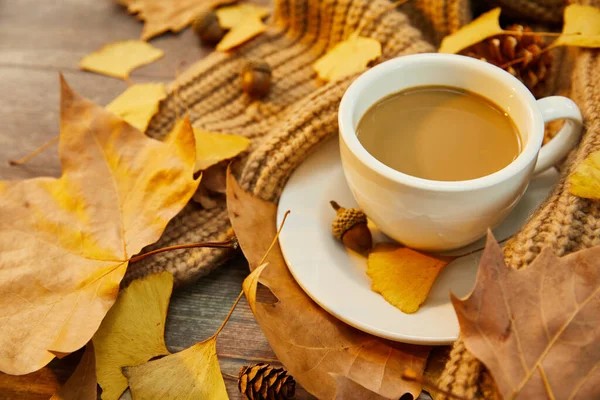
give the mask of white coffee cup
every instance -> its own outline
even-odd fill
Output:
[[[433,251],[449,250],[466,245],[478,239],[502,221],[517,203],[525,191],[532,176],[549,168],[563,158],[578,141],[582,128],[582,116],[576,104],[568,98],[557,96],[547,97],[536,101],[528,89],[517,79],[500,68],[476,59],[457,55],[430,53],[399,57],[382,63],[367,71],[355,80],[343,96],[339,110],[340,148],[343,167],[347,182],[358,204],[379,229],[392,238],[410,247]],[[458,181],[434,181],[408,175],[391,168],[376,159],[363,148],[356,135],[356,128],[361,118],[370,107],[382,98],[405,89],[429,85],[441,85],[461,88],[485,97],[507,112],[516,124],[522,137],[523,149],[514,161],[499,171],[477,179]],[[565,125],[553,140],[543,147],[544,123],[558,119],[567,119]]]

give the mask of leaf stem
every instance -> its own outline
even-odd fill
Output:
[[[202,242],[182,244],[156,249],[149,252],[131,257],[128,262],[132,263],[137,262],[146,258],[153,255],[168,251],[183,249],[196,248],[226,248],[237,249],[239,245],[237,240],[235,237],[226,241],[218,242]]]
[[[46,149],[54,144],[59,141],[59,136],[56,136],[51,139],[30,153],[23,157],[17,160],[8,160],[9,165],[14,166],[25,164],[37,155],[42,152]]]
[[[275,236],[265,254],[257,265],[257,267],[262,265],[265,261],[270,252],[274,246],[276,244],[281,231],[282,231],[284,225],[287,218],[290,213],[289,209],[284,215],[283,219],[277,232]]]
[[[231,374],[226,373],[222,372],[223,377],[233,380],[237,381],[239,379],[238,377]]]
[[[225,326],[229,320],[238,304],[244,293],[243,289],[238,296],[228,314],[224,320],[221,325],[212,337],[216,338]]]

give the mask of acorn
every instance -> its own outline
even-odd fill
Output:
[[[271,88],[272,80],[272,74],[270,66],[266,62],[259,60],[249,60],[242,69],[240,73],[242,89],[247,95],[255,99],[259,99],[262,98],[268,94]]]
[[[367,224],[367,218],[365,214],[362,210],[354,208],[347,209],[342,207],[335,201],[330,201],[331,205],[336,212],[336,216],[332,224],[332,230],[333,234],[337,239],[342,241],[345,246],[350,249],[363,255],[367,255],[372,250],[372,236]]]
[[[220,26],[217,15],[214,10],[198,15],[192,23],[192,29],[204,44],[214,45],[221,41],[227,31]]]

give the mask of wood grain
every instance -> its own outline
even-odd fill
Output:
[[[8,160],[20,158],[58,134],[59,98],[58,73],[62,72],[69,83],[77,92],[102,105],[107,104],[128,86],[123,81],[78,70],[78,63],[81,57],[112,41],[140,38],[142,24],[112,0],[64,0],[58,1],[14,0],[0,2],[0,116],[0,180],[25,179],[40,176],[60,176],[60,169],[56,147],[52,147],[39,155],[26,165],[15,167],[8,166]],[[166,341],[171,352],[179,351],[212,335],[223,320],[241,289],[241,283],[249,271],[245,260],[240,256],[194,284],[176,291],[172,297],[167,320]],[[260,362],[278,363],[244,299],[239,305],[228,324],[218,338],[217,349],[222,371],[235,376],[243,365]],[[177,70],[205,56],[211,50],[200,46],[189,28],[178,34],[166,34],[150,41],[165,52],[165,57],[157,62],[137,69],[131,75],[132,82],[159,81],[167,82],[175,78]],[[15,377],[0,374],[0,399],[47,399],[64,383],[77,364],[82,352],[78,352],[59,360],[53,360],[47,368],[30,375]],[[241,399],[235,380],[225,379],[231,399]],[[314,398],[300,388],[296,398],[305,400]]]

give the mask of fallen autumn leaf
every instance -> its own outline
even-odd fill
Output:
[[[146,246],[157,241],[168,223],[186,204],[197,188],[198,181],[193,179],[193,169],[196,161],[194,136],[189,123],[183,124],[162,142],[151,139],[103,108],[75,94],[61,78],[61,116],[59,154],[63,170],[63,177],[0,182],[0,252],[2,256],[0,269],[0,318],[3,322],[0,338],[0,370],[12,374],[25,374],[44,367],[58,353],[70,353],[84,346],[92,336],[116,298],[130,258]]]
[[[390,243],[380,243],[369,254],[367,264],[367,275],[372,279],[372,290],[380,294],[390,303],[405,313],[415,313],[426,299],[429,292],[440,272],[453,259],[437,257],[421,253],[406,247]]]
[[[576,168],[569,178],[570,184],[570,193],[580,197],[597,200],[600,199],[600,151],[596,151],[587,156]]]
[[[257,320],[278,358],[301,385],[318,398],[333,399],[338,386],[332,374],[343,376],[376,393],[391,398],[398,398],[407,393],[417,396],[421,390],[419,383],[406,383],[401,378],[402,371],[407,368],[423,372],[430,347],[416,346],[386,341],[361,332],[336,319],[314,303],[297,284],[288,270],[278,245],[274,246],[266,260],[270,265],[263,270],[259,280],[275,294],[279,301],[272,306],[256,302],[255,293],[258,275],[261,271],[257,267],[268,250],[276,231],[275,221],[276,205],[262,200],[242,190],[233,177],[229,174],[227,184],[228,211],[235,232],[245,255],[254,271],[247,279],[244,290]]]
[[[149,123],[152,118],[158,111],[160,101],[167,97],[164,83],[143,83],[129,86],[126,90],[105,107],[108,111],[112,112],[142,132],[145,132]]]
[[[78,365],[63,387],[56,394],[52,396],[50,400],[97,400],[96,362],[94,352],[94,348],[91,342],[86,345],[85,351]]]
[[[133,282],[119,294],[117,300],[104,319],[98,330],[94,335],[93,342],[95,347],[98,382],[102,389],[102,400],[115,400],[119,399],[128,386],[127,378],[122,374],[122,368],[128,366],[135,366],[146,362],[155,357],[169,354],[164,339],[165,322],[170,298],[173,286],[173,276],[167,272],[161,272]]]
[[[485,365],[492,375],[498,390],[504,399],[600,399],[600,371],[597,367],[600,354],[600,245],[559,258],[548,248],[544,248],[529,266],[520,270],[509,268],[505,265],[503,251],[489,232],[486,247],[481,259],[474,289],[464,300],[451,296],[467,349]]]
[[[158,49],[143,41],[135,40],[128,40],[108,44],[81,59],[79,65],[82,69],[122,79],[128,79],[129,73],[133,70],[143,65],[151,63],[161,58],[164,54],[162,50]]]
[[[460,29],[453,33],[445,37],[442,41],[438,53],[450,53],[455,54],[468,47],[480,42],[486,38],[500,34],[504,32],[499,23],[501,8],[497,7],[483,14]]]
[[[600,47],[600,9],[596,7],[576,4],[571,4],[566,7],[564,11],[564,24],[561,36],[551,45],[555,46],[573,46],[595,48]]]

